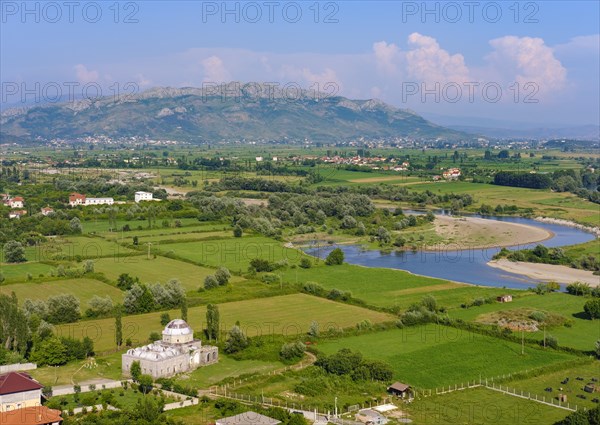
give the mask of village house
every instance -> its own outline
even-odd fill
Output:
[[[443,172],[443,178],[447,180],[453,180],[457,179],[461,176],[461,172],[460,169],[456,168],[451,168]]]
[[[48,216],[54,213],[54,209],[50,207],[45,207],[41,208],[41,214],[44,216]]]
[[[23,408],[0,413],[0,424],[5,425],[61,425],[63,421],[60,410],[50,409],[45,406],[38,405],[38,406]]]
[[[202,345],[202,341],[194,339],[191,327],[184,320],[174,319],[167,324],[162,333],[162,340],[141,347],[130,349],[122,356],[122,371],[124,375],[129,375],[133,361],[139,361],[143,374],[149,374],[155,379],[162,377],[171,377],[178,373],[191,371],[201,366],[212,364],[218,362],[218,348],[214,346]]]
[[[9,203],[10,208],[23,208],[24,206],[24,200],[22,197],[18,196],[13,198],[12,198],[8,201]]]
[[[153,199],[153,194],[149,192],[137,191],[139,192],[135,192],[134,198],[136,203],[138,203],[141,201],[152,201]]]
[[[81,194],[77,193],[71,193],[69,197],[69,206],[74,207],[80,205],[86,206],[93,205],[114,205],[114,199],[110,197],[100,198],[87,198],[86,195]]]
[[[4,412],[17,409],[37,406],[41,404],[42,393],[41,391],[43,387],[40,383],[35,380],[28,374],[24,372],[11,372],[0,375],[0,412]]]
[[[9,218],[12,219],[16,218],[18,219],[27,214],[27,211],[25,210],[13,210],[9,212]]]
[[[497,298],[497,302],[505,303],[508,302],[512,302],[512,295],[508,295],[508,294],[506,295],[498,296]]]
[[[281,423],[281,421],[269,417],[252,411],[248,411],[234,416],[217,419],[215,425],[277,425]]]

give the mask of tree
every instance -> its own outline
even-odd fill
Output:
[[[181,319],[187,322],[188,318],[188,307],[187,298],[184,297],[181,303]]]
[[[143,374],[139,376],[138,380],[139,384],[139,388],[142,393],[145,394],[149,393],[152,389],[153,385],[153,377],[147,374]]]
[[[221,266],[216,271],[214,276],[220,286],[226,285],[228,282],[231,276],[231,274],[228,269],[222,266]]]
[[[366,234],[366,230],[365,226],[363,222],[359,222],[357,226],[356,235],[361,236],[365,235]]]
[[[220,314],[217,305],[212,304],[208,304],[206,312],[207,334],[208,338],[212,340],[218,340],[219,335],[220,321]]]
[[[347,216],[344,216],[341,222],[340,226],[345,229],[352,229],[356,227],[357,225],[357,221],[354,217],[350,215],[345,215]]]
[[[8,263],[18,263],[27,261],[25,257],[25,251],[21,243],[13,240],[8,242],[4,246],[4,261]]]
[[[52,337],[40,343],[38,347],[35,347],[31,355],[31,360],[35,362],[39,365],[43,365],[58,366],[67,363],[68,359],[67,350],[59,338],[55,337]]]
[[[165,312],[166,313],[162,313],[160,317],[160,322],[163,327],[167,325],[171,320],[169,313]]]
[[[84,274],[91,273],[95,272],[94,271],[94,261],[92,260],[87,260],[84,262],[83,269]]]
[[[584,310],[587,315],[593,320],[594,319],[599,319],[600,317],[600,298],[595,298],[588,301],[584,304]]]
[[[339,265],[343,264],[344,260],[344,252],[339,248],[334,248],[336,249],[332,250],[326,258],[325,263],[328,265]]]
[[[421,304],[429,311],[434,313],[438,311],[437,301],[433,295],[428,295],[422,298]]]
[[[81,318],[80,305],[79,299],[70,294],[63,294],[49,297],[47,301],[48,313],[48,321],[53,324],[62,323],[70,323],[75,322]]]
[[[133,361],[130,368],[130,372],[131,376],[134,381],[138,382],[140,377],[142,373],[141,366],[139,361]]]
[[[214,275],[209,275],[205,277],[204,282],[204,288],[208,290],[219,286],[219,285],[218,281]]]
[[[299,265],[301,268],[308,269],[312,267],[312,262],[309,257],[305,256],[303,256],[300,260]]]
[[[238,224],[236,224],[233,229],[233,236],[237,238],[238,238],[242,237],[243,233],[243,231],[242,227]]]
[[[377,233],[377,237],[381,244],[386,244],[391,242],[391,235],[389,231],[383,227],[379,227]]]
[[[122,330],[122,308],[120,304],[117,304],[114,309],[115,319],[115,341],[118,349],[119,348],[120,348],[122,344],[123,335]]]
[[[314,321],[312,321],[308,333],[308,335],[314,338],[318,338],[320,334],[318,322]]]
[[[112,312],[114,308],[113,302],[110,296],[102,297],[95,294],[88,303],[89,308],[86,312],[86,317],[99,317],[106,316]]]
[[[134,283],[139,283],[139,278],[135,277],[135,278],[131,277],[130,275],[126,273],[121,273],[123,274],[120,274],[117,280],[117,285],[119,289],[124,290],[130,290]]]
[[[77,234],[83,233],[82,232],[82,227],[80,219],[78,217],[74,217],[74,218],[70,220],[69,225],[70,228],[72,233]]]
[[[127,313],[145,313],[154,310],[155,306],[154,296],[146,285],[142,284],[134,283],[129,291],[127,291],[124,298],[123,304]]]
[[[151,332],[149,336],[149,340],[150,342],[154,342],[159,340],[161,339],[161,335],[157,332],[153,331],[155,332]]]
[[[290,360],[297,359],[302,357],[306,348],[305,344],[300,341],[295,342],[283,344],[280,350],[280,356],[285,360]]]
[[[247,347],[249,343],[247,337],[243,332],[237,324],[229,331],[227,339],[225,343],[224,351],[229,354],[232,354],[241,351]]]

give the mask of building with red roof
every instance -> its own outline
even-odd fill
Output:
[[[25,372],[11,372],[0,375],[0,412],[3,412],[25,408],[39,406],[41,403],[43,385],[42,385]],[[4,421],[0,423],[4,425]]]

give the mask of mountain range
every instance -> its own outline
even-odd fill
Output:
[[[105,97],[94,100],[85,99],[72,102],[10,109],[0,114],[0,143],[10,142],[59,139],[71,140],[88,136],[107,136],[112,138],[141,137],[158,140],[174,140],[195,143],[222,141],[256,141],[260,140],[334,142],[365,138],[413,138],[457,140],[468,140],[473,137],[465,132],[438,125],[409,110],[396,108],[376,99],[356,100],[305,90],[286,91],[278,88],[254,85],[252,90],[240,90],[240,83],[230,83],[218,89],[157,87],[137,94],[117,98]]]

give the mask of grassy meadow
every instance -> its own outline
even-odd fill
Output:
[[[318,345],[318,349],[329,355],[343,348],[348,348],[361,352],[365,358],[387,362],[394,371],[394,378],[402,382],[421,388],[433,388],[458,384],[483,378],[488,378],[563,362],[574,359],[572,355],[548,349],[525,347],[525,354],[521,354],[521,346],[515,343],[440,325],[431,324],[422,326],[385,331],[327,341]]]
[[[324,328],[344,328],[352,326],[361,321],[367,319],[374,323],[378,323],[393,320],[393,316],[359,307],[339,303],[303,294],[295,294],[219,304],[221,329],[227,331],[239,320],[242,330],[249,336],[275,334],[282,334],[289,337],[302,336],[307,332],[312,322],[316,321]],[[57,333],[61,335],[69,335],[79,339],[88,336],[94,340],[95,348],[99,352],[115,349],[114,336],[114,319],[108,319],[92,320],[57,326]],[[123,317],[123,340],[131,338],[133,346],[146,343],[151,332],[161,332],[160,319],[161,311],[150,313]],[[188,316],[190,325],[199,333],[205,326],[206,306],[189,308]],[[179,317],[180,310],[169,311],[171,317]]]

